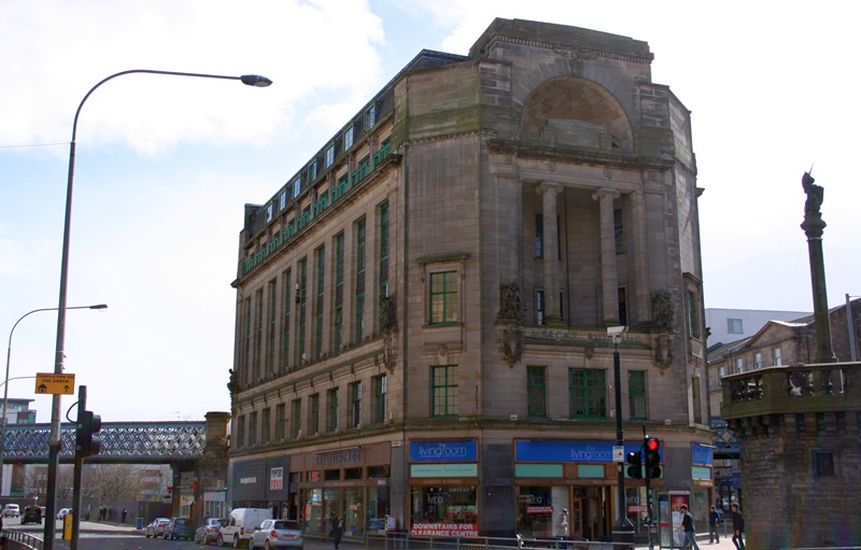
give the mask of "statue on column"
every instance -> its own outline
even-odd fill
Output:
[[[824,196],[824,191],[823,187],[814,184],[815,180],[809,172],[805,172],[802,178],[802,185],[807,198],[805,204],[805,219],[816,218],[821,218],[820,208],[823,202]]]

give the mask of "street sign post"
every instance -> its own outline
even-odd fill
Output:
[[[37,373],[36,377],[35,390],[37,394],[70,395],[74,394],[75,382],[75,375],[71,373]]]

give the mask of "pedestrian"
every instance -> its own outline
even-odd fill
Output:
[[[696,550],[700,550],[700,549],[696,541],[696,535],[693,518],[688,510],[687,505],[683,504],[680,507],[680,511],[683,515],[682,522],[682,527],[684,534],[685,540],[683,545],[683,549],[692,548]]]
[[[717,511],[714,505],[711,505],[709,513],[709,531],[710,543],[719,543],[719,532],[718,527],[722,519],[720,515]]]
[[[344,523],[342,519],[341,519],[336,516],[332,530],[332,535],[334,544],[334,548],[337,550],[339,546],[342,536],[344,527]]]
[[[567,508],[563,508],[560,513],[558,521],[557,537],[563,539],[568,538],[570,533],[569,530],[570,520],[569,513]]]
[[[121,523],[124,524],[125,524],[127,516],[127,511],[124,507],[121,512]]]
[[[743,538],[744,530],[744,519],[742,515],[739,511],[738,503],[732,503],[731,505],[733,529],[732,541],[738,550],[744,550],[745,546]]]

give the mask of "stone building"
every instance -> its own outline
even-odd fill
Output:
[[[571,535],[608,538],[620,503],[615,500],[613,358],[607,326],[629,326],[620,344],[622,411],[628,452],[640,446],[643,427],[663,441],[663,477],[653,487],[689,493],[696,513],[704,514],[711,496],[710,455],[695,157],[691,148],[690,113],[666,85],[652,83],[649,44],[623,36],[553,24],[496,18],[465,56],[423,50],[263,205],[247,205],[238,256],[235,363],[231,376],[232,416],[229,499],[233,506],[270,506],[277,516],[301,519],[309,535],[326,533],[333,516],[344,517],[347,537],[382,532],[386,513],[413,536],[529,533],[539,536],[556,535],[560,510],[571,510]],[[626,482],[629,515],[639,531],[646,491],[641,479]]]

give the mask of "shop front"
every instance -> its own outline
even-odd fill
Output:
[[[515,444],[515,480],[517,500],[516,528],[520,534],[541,538],[566,536],[599,540],[611,536],[615,516],[612,504],[617,475],[617,467],[613,462],[613,442],[595,441],[547,441],[517,440]],[[640,450],[639,444],[625,444],[625,452]],[[563,509],[569,512],[563,520]]]
[[[232,508],[246,507],[255,508],[270,508],[274,518],[292,518],[289,505],[291,498],[289,486],[286,482],[285,476],[289,469],[290,460],[288,456],[281,456],[233,463]]]
[[[479,531],[478,514],[478,450],[477,439],[470,440],[412,441],[409,448],[410,522],[409,528],[411,536],[456,537],[477,536]]]
[[[293,457],[293,471],[289,474],[298,488],[298,519],[305,524],[306,533],[322,536],[327,535],[336,521],[344,520],[344,537],[364,537],[366,533],[383,533],[385,528],[385,517],[390,511],[390,442],[321,452],[300,454]]]

